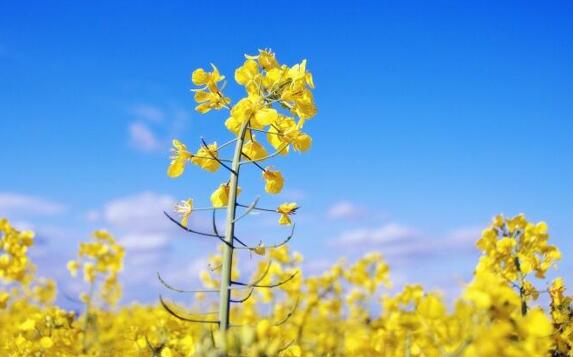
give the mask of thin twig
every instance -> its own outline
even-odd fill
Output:
[[[245,217],[254,209],[256,208],[256,204],[257,204],[260,198],[261,197],[256,197],[256,198],[247,208],[241,215],[233,220],[233,222],[236,222]]]
[[[208,146],[208,145],[204,139],[205,138],[201,138],[202,145],[204,146],[209,154],[212,158],[212,159],[216,161],[224,167],[229,171],[235,174],[236,174],[235,170],[234,170],[230,167],[227,165],[212,153]]]
[[[188,290],[184,290],[176,288],[166,282],[161,276],[159,272],[157,272],[157,275],[158,279],[162,284],[163,285],[170,290],[180,293],[216,293],[220,290],[210,289]]]
[[[243,157],[244,156],[254,164],[261,170],[264,172],[267,170],[261,166],[257,161],[258,160],[252,160],[248,155],[243,152],[242,153]],[[251,141],[253,141],[252,138]]]
[[[225,147],[233,143],[237,140],[237,138],[233,138],[235,139],[230,140],[218,147],[218,150],[220,150]]]
[[[291,232],[289,236],[283,241],[269,246],[264,246],[264,248],[276,248],[280,247],[284,245],[290,241],[294,235],[295,223],[293,223],[291,227]],[[260,247],[235,247],[235,249],[239,249],[244,250],[244,249],[253,250]]]
[[[208,237],[212,237],[216,238],[225,244],[231,247],[232,247],[232,243],[230,243],[224,240],[222,236],[214,234],[196,231],[184,226],[179,222],[168,214],[168,213],[164,211],[165,216],[177,225],[182,229],[188,232]]]
[[[241,161],[239,164],[241,165],[251,163],[260,162],[274,157],[282,153],[284,149],[286,149],[290,144],[291,143],[286,143],[288,144],[285,144],[280,148],[273,153],[261,158],[255,160],[251,160]]]
[[[300,301],[300,299],[297,299],[293,307],[282,320],[280,320],[274,324],[276,325],[274,326],[279,326],[287,322],[297,309]]]
[[[251,288],[247,296],[241,299],[230,299],[229,301],[232,303],[242,303],[246,301],[251,297],[253,293],[255,288]]]
[[[248,287],[265,288],[272,288],[280,286],[285,284],[294,278],[298,273],[296,270],[293,274],[286,279],[282,281],[272,284],[265,285],[255,284],[251,284],[235,281],[231,281],[231,283],[236,285]]]
[[[165,310],[173,316],[183,321],[198,323],[214,323],[218,324],[220,322],[217,320],[202,320],[189,318],[182,316],[177,313],[169,306],[168,305],[166,301],[164,301],[163,297],[160,295],[159,299],[161,304]]]
[[[248,127],[248,129],[253,131],[267,134],[280,136],[282,137],[286,136],[281,133],[277,132],[272,132],[264,130],[256,129],[257,128]]]

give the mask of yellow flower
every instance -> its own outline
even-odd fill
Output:
[[[84,271],[83,269],[84,275],[84,281],[89,282],[87,283],[92,283],[95,281],[96,271],[95,267],[93,263],[86,263],[84,266]]]
[[[162,349],[160,355],[162,357],[172,357],[173,355],[171,349],[168,347],[166,347]]]
[[[289,216],[295,213],[298,208],[297,204],[293,202],[291,203],[284,203],[280,205],[277,209],[277,212],[280,213],[279,224],[282,225],[290,225],[292,222]]]
[[[49,337],[45,336],[40,339],[40,344],[42,348],[47,349],[51,348],[54,344],[53,340]]]
[[[216,67],[212,63],[212,72],[208,72],[201,68],[194,71],[192,75],[192,82],[196,85],[204,87],[201,89],[193,90],[195,93],[194,99],[198,104],[195,109],[203,114],[213,109],[221,109],[230,103],[230,99],[224,96],[216,84],[226,78],[221,75]]]
[[[266,248],[262,242],[261,242],[254,248],[250,250],[256,254],[262,256],[264,256],[266,251]]]
[[[267,193],[276,194],[280,193],[284,185],[284,179],[280,171],[274,171],[268,166],[262,174],[265,181],[265,190]]]
[[[247,97],[242,99],[233,106],[231,110],[231,115],[225,122],[226,128],[235,134],[239,134],[239,130],[243,123],[252,119],[257,111],[263,107],[263,102],[261,97],[253,95]]]
[[[231,101],[228,97],[224,97],[220,92],[210,92],[203,90],[195,90],[194,100],[199,104],[195,108],[199,113],[203,114],[208,112],[213,109],[219,110],[229,104]]]
[[[4,292],[0,292],[0,309],[2,309],[6,308],[8,302],[10,298],[10,296],[8,293]]]
[[[175,208],[176,212],[180,214],[182,216],[181,223],[184,227],[187,227],[188,225],[189,218],[192,212],[193,208],[193,201],[192,199],[188,199],[182,201],[177,204]]]
[[[79,267],[79,263],[75,260],[69,260],[66,266],[72,277],[76,277]]]
[[[275,54],[270,49],[260,50],[258,55],[245,55],[246,58],[250,60],[257,60],[259,64],[265,71],[269,71],[275,68],[280,67],[276,59]]]
[[[271,126],[267,135],[267,139],[272,146],[277,150],[282,149],[281,154],[285,154],[289,152],[289,147],[291,144],[296,151],[302,152],[306,151],[311,147],[312,139],[309,135],[301,131],[301,129],[303,124],[301,120],[298,124],[291,118],[282,116],[278,116],[275,122]]]
[[[173,147],[172,150],[171,162],[168,168],[167,173],[168,176],[174,178],[180,176],[184,171],[187,161],[191,159],[193,155],[188,151],[185,145],[176,139],[175,138],[172,142]]]
[[[258,63],[251,59],[247,59],[242,66],[238,68],[235,72],[235,79],[239,84],[243,85],[249,94],[258,94],[260,91],[260,85],[261,75],[258,69]]]
[[[218,170],[221,164],[214,158],[218,158],[217,143],[215,142],[206,146],[202,145],[195,154],[190,158],[191,162],[197,165],[203,169],[210,172],[214,172]]]
[[[264,147],[258,142],[254,140],[254,136],[253,139],[248,141],[243,145],[242,152],[249,160],[253,160],[257,161],[265,158],[268,154]]]
[[[212,70],[210,73],[201,68],[196,69],[192,74],[192,81],[194,85],[201,86],[207,86],[207,87],[215,85],[219,82],[225,79],[225,76],[221,75],[217,67],[213,64],[211,64]]]
[[[229,195],[229,189],[230,189],[229,185],[225,183],[226,184],[221,184],[211,195],[210,197],[211,201],[213,207],[219,208],[220,207],[224,207],[228,205]],[[239,194],[241,190],[239,186],[237,189],[237,195]]]
[[[23,331],[30,331],[34,329],[36,325],[36,322],[32,319],[29,318],[19,325],[19,329]]]
[[[256,129],[261,129],[274,123],[278,118],[278,113],[274,108],[264,107],[257,110],[252,118],[251,117],[250,126]]]

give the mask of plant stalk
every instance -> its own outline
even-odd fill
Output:
[[[227,206],[226,227],[224,239],[228,244],[223,245],[223,257],[220,288],[219,315],[219,327],[221,331],[225,331],[229,328],[230,322],[229,313],[230,315],[230,291],[233,253],[233,244],[235,221],[237,202],[237,195],[239,176],[240,165],[245,134],[246,134],[249,121],[247,120],[242,124],[235,147],[235,150],[231,166],[231,171],[229,183],[229,197]]]

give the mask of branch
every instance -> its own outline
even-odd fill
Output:
[[[264,167],[263,167],[259,164],[258,164],[257,160],[253,160],[247,155],[244,152],[240,153],[248,159],[246,160],[248,160],[255,164],[258,168],[264,172],[266,171]],[[251,140],[253,140],[252,137]]]
[[[218,237],[222,237],[221,236],[218,231],[216,221],[216,212],[214,209],[212,212],[212,226],[214,234]]]
[[[254,283],[255,284],[249,284],[241,282],[235,281],[231,281],[231,283],[237,285],[246,287],[267,288],[272,288],[280,286],[285,284],[294,278],[298,273],[296,270],[293,274],[286,279],[277,283],[265,285],[262,285]]]
[[[242,214],[242,215],[238,217],[233,220],[233,223],[238,221],[248,215],[252,210],[256,208],[256,204],[257,204],[260,198],[261,197],[256,197],[256,198],[247,208]]]
[[[237,138],[233,138],[235,139],[230,140],[218,147],[218,150],[220,150],[225,147],[235,142],[236,140],[237,142]]]
[[[232,303],[242,303],[248,300],[252,295],[254,291],[254,287],[253,289],[252,287],[247,296],[241,299],[230,299],[229,301]]]
[[[291,143],[288,143],[282,146],[277,150],[273,153],[259,159],[255,160],[251,160],[241,161],[239,164],[241,165],[251,163],[260,162],[269,159],[278,155],[283,152],[283,150],[287,148],[290,144]]]
[[[200,323],[213,323],[217,324],[220,322],[217,320],[204,320],[194,319],[182,316],[175,312],[167,303],[160,294],[159,298],[161,304],[165,310],[173,316],[180,320],[189,322]]]
[[[168,214],[168,213],[164,211],[164,215],[170,220],[177,225],[182,229],[188,232],[208,237],[213,237],[218,239],[225,244],[233,248],[232,244],[224,240],[222,236],[214,234],[196,231],[191,229],[184,226],[179,222]]]
[[[202,145],[207,149],[207,151],[213,160],[217,161],[220,164],[224,167],[229,171],[236,175],[237,174],[235,170],[234,170],[213,154],[209,148],[207,143],[205,142],[204,138],[201,138]],[[231,160],[226,160],[229,161]]]
[[[269,246],[264,246],[264,248],[276,248],[280,247],[284,245],[290,241],[294,235],[295,223],[293,223],[291,227],[291,232],[289,236],[283,241]],[[235,247],[235,249],[244,249],[253,250],[259,247]]]
[[[173,286],[168,283],[161,277],[159,271],[157,274],[158,279],[163,286],[170,290],[180,293],[190,294],[191,293],[218,293],[221,291],[218,289],[205,289],[189,290],[185,290],[173,287]],[[252,288],[252,286],[242,286],[238,287],[229,287],[229,290],[244,290]]]
[[[252,127],[248,127],[249,130],[266,134],[274,135],[283,137],[286,136],[281,133],[277,132],[272,132],[264,130],[257,129]]]
[[[292,340],[283,347],[278,350],[277,353],[279,353],[286,350],[287,349],[297,340],[295,339]]]
[[[214,158],[210,156],[209,157],[205,156],[201,156],[193,154],[192,155],[191,153],[192,157],[204,159],[209,160],[213,160],[223,162],[231,162],[231,160],[227,159],[222,159]]]
[[[283,214],[276,209],[262,208],[258,207],[254,207],[253,210],[260,211]],[[296,214],[296,211],[301,208],[301,206],[297,206],[296,208],[292,210],[289,214],[290,215]],[[238,207],[246,208],[251,207],[238,203],[237,204]]]
[[[157,272],[157,275],[158,279],[162,284],[163,285],[170,290],[180,293],[216,293],[220,291],[218,290],[212,289],[188,290],[184,290],[176,288],[166,282],[161,276],[159,272]]]
[[[297,309],[300,301],[299,297],[296,301],[296,302],[293,307],[282,320],[280,320],[274,324],[276,325],[274,326],[279,326],[287,322]]]

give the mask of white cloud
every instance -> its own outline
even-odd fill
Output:
[[[149,233],[145,234],[141,233],[133,233],[122,236],[119,242],[124,247],[129,251],[142,250],[152,250],[161,249],[165,247],[168,243],[170,239],[166,234],[158,233]]]
[[[101,218],[101,213],[96,210],[91,210],[87,212],[86,211],[85,217],[87,221],[92,222],[96,222],[100,220]]]
[[[366,215],[366,211],[364,208],[357,205],[349,201],[341,201],[334,204],[328,209],[327,213],[327,217],[331,219],[345,219],[352,220],[362,218]]]
[[[409,241],[422,235],[416,230],[412,228],[395,223],[389,223],[377,228],[360,228],[343,232],[335,241],[338,245],[350,246],[354,245],[358,246],[387,244],[388,243]]]
[[[53,215],[61,213],[65,211],[65,206],[59,203],[34,196],[7,192],[3,193],[0,192],[0,211],[4,214],[12,214],[16,213],[20,214],[43,215]]]
[[[163,211],[171,211],[175,204],[175,200],[172,196],[168,195],[157,194],[152,192],[144,192],[138,194],[120,198],[114,200],[105,205],[103,213],[104,219],[117,227],[127,231],[146,233],[153,232],[163,232],[171,230],[174,225],[163,216]]]
[[[137,150],[147,152],[156,150],[160,147],[159,142],[152,130],[144,123],[139,121],[131,123],[128,128],[129,132],[130,142],[131,146]]]
[[[364,251],[374,249],[379,249],[385,256],[389,256],[397,258],[408,258],[425,256],[430,257],[445,253],[454,255],[459,254],[467,254],[471,252],[475,252],[475,241],[480,237],[480,232],[479,228],[473,227],[463,227],[452,230],[443,235],[432,235],[426,234],[415,228],[402,225],[395,223],[388,223],[376,228],[359,228],[343,232],[333,241],[333,245],[356,251]]]
[[[140,104],[130,108],[133,115],[140,119],[152,122],[161,122],[166,117],[163,111],[157,107],[145,104]]]

